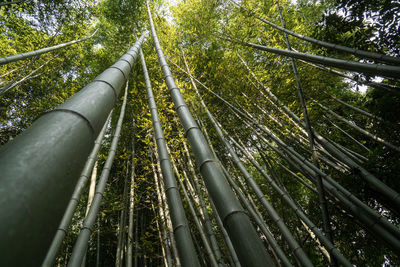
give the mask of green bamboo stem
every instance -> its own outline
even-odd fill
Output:
[[[42,267],[48,267],[53,266],[54,263],[60,248],[65,237],[79,201],[85,187],[88,181],[94,166],[97,159],[97,155],[101,146],[102,141],[106,132],[107,128],[112,112],[111,112],[96,140],[95,145],[82,171],[79,179],[75,187],[73,194],[69,203],[66,209],[63,217],[55,235],[45,258],[42,264]]]
[[[276,254],[278,258],[276,260],[278,263],[288,267],[293,266],[287,257],[278,244],[273,236],[269,231],[267,226],[263,220],[256,212],[245,195],[243,193],[235,182],[233,178],[221,163],[221,167],[230,184],[238,195],[240,199],[250,213],[252,217],[260,228],[262,232],[265,235],[268,242],[272,249]]]
[[[355,49],[340,45],[318,40],[310,37],[305,36],[289,30],[284,26],[282,27],[273,23],[270,21],[258,15],[254,12],[240,5],[234,1],[230,0],[230,1],[256,18],[261,21],[269,25],[278,30],[302,40],[319,45],[326,48],[348,53],[364,58],[368,58],[383,62],[395,64],[400,65],[400,58],[395,57],[377,53]]]
[[[151,165],[154,178],[155,182],[157,196],[159,212],[160,216],[162,230],[163,242],[164,247],[166,255],[166,259],[164,259],[164,262],[166,266],[167,267],[173,266],[172,261],[172,257],[170,247],[168,243],[168,234],[166,230],[168,228],[166,220],[166,215],[163,208],[164,207],[163,202],[161,191],[158,179],[158,175],[156,170],[154,166],[153,159],[152,160]],[[156,143],[154,137],[153,139],[154,143]]]
[[[145,81],[152,121],[154,130],[161,169],[164,180],[166,194],[167,196],[168,206],[171,212],[171,218],[174,230],[175,240],[176,238],[179,257],[183,266],[200,266],[197,255],[191,235],[188,223],[180,196],[178,187],[174,175],[168,150],[162,128],[158,114],[156,105],[144,57],[142,52],[140,49],[140,54]]]
[[[89,240],[98,214],[105,189],[112,165],[114,160],[124,117],[127,99],[128,84],[127,82],[125,89],[124,99],[114,135],[111,144],[110,150],[106,161],[96,187],[96,191],[88,214],[85,219],[77,240],[73,248],[70,260],[68,263],[68,267],[80,267],[85,256],[88,245]]]
[[[74,44],[84,41],[93,37],[98,30],[97,28],[90,36],[83,38],[64,43],[50,47],[48,47],[40,49],[33,51],[23,53],[0,58],[0,66],[3,65],[22,60],[40,55],[53,51],[58,49],[67,47]]]
[[[276,191],[279,195],[294,211],[298,215],[300,219],[304,221],[326,248],[333,257],[340,263],[344,266],[353,266],[339,251],[334,245],[318,228],[304,213],[295,203],[288,194],[287,192],[283,191],[257,162],[254,158],[250,153],[247,148],[241,146],[232,138],[230,138],[231,142],[241,151],[243,155],[245,155],[261,174],[266,180]]]
[[[369,149],[364,145],[348,133],[340,127],[330,120],[325,116],[324,116],[328,121],[331,124],[341,132],[344,134],[354,142],[364,149],[368,152],[370,152],[370,149]]]
[[[396,151],[400,152],[400,147],[397,146],[379,137],[378,136],[367,131],[358,126],[354,123],[352,123],[343,117],[339,115],[320,103],[314,100],[312,101],[315,103],[324,110],[338,119],[343,122],[347,125],[375,141],[385,145]]]
[[[338,68],[357,72],[362,73],[366,75],[376,75],[383,76],[391,78],[398,78],[400,74],[400,67],[396,66],[376,64],[361,63],[349,60],[345,60],[316,55],[307,53],[298,52],[270,47],[257,44],[240,40],[230,36],[225,37],[220,37],[221,39],[247,46],[255,49],[293,58],[305,60],[305,61],[324,65]]]
[[[372,114],[359,108],[349,104],[341,100],[334,96],[329,94],[325,91],[323,92],[326,94],[337,102],[359,113],[378,121],[384,122],[386,121],[382,118],[378,116]]]
[[[129,203],[128,226],[128,238],[126,262],[126,267],[132,267],[133,247],[133,241],[134,237],[133,233],[134,225],[133,226],[134,220],[134,215],[135,193],[135,157],[136,153],[135,148],[134,132],[133,130],[132,144],[131,167],[130,188],[129,199]],[[161,232],[165,230],[160,227],[159,228],[160,233]],[[133,122],[133,127],[135,127],[134,120]]]
[[[384,196],[388,197],[394,204],[394,208],[399,211],[400,203],[400,194],[382,182],[353,160],[348,156],[338,149],[334,144],[330,142],[324,137],[314,130],[313,133],[318,143],[326,149],[330,153],[338,159],[353,169],[358,173],[369,183],[378,191]],[[284,112],[288,115],[298,124],[305,128],[304,122],[286,106],[267,88],[260,83],[255,75],[247,65],[246,65],[252,75],[257,81],[266,91],[270,96],[275,103],[282,108]],[[232,108],[236,108],[231,105],[231,104],[208,88],[204,84],[200,83],[206,89],[226,104]]]
[[[209,237],[212,248],[215,254],[216,259],[219,264],[220,265],[224,265],[224,263],[222,259],[222,255],[215,236],[211,222],[210,217],[206,208],[204,199],[202,195],[198,177],[195,171],[194,166],[191,159],[189,151],[187,147],[186,142],[187,141],[183,140],[183,144],[187,159],[188,159],[189,170],[191,171],[192,177],[193,182],[195,186],[199,200],[200,204],[203,214],[207,233]]]
[[[116,101],[123,85],[128,77],[139,47],[145,38],[144,34],[130,50],[113,65],[107,69],[84,88],[57,108],[39,117],[27,130],[0,149],[0,172],[2,176],[0,183],[0,234],[1,238],[0,249],[4,254],[0,259],[0,266],[37,266],[41,264],[67,206],[80,173],[99,133]],[[24,247],[19,244],[16,240],[24,240]],[[14,255],[24,255],[24,257],[18,257]]]
[[[260,239],[249,218],[245,212],[231,189],[222,172],[215,161],[208,145],[201,131],[192,116],[176,84],[163,54],[154,26],[149,6],[147,1],[149,21],[154,43],[162,71],[180,120],[185,130],[185,134],[193,150],[199,170],[202,175],[209,193],[215,204],[218,212],[230,237],[242,266],[259,266],[267,264],[274,266],[273,262],[270,256],[265,249]]]
[[[242,163],[230,144],[225,139],[221,130],[212,114],[206,109],[207,114],[215,129],[221,141],[226,147],[228,151],[233,158],[234,163],[236,164],[248,184],[252,189],[255,193],[258,199],[262,204],[267,211],[271,218],[277,225],[281,231],[282,235],[286,240],[289,246],[299,261],[301,262],[302,266],[314,266],[311,262],[300,246],[292,235],[287,227],[283,221],[273,207],[269,202],[266,197]]]
[[[216,267],[220,266],[219,265],[217,261],[211,248],[210,242],[208,240],[202,226],[196,213],[195,209],[186,189],[186,188],[181,179],[178,170],[175,165],[174,161],[172,161],[172,163],[174,170],[179,182],[180,187],[182,190],[184,194],[186,200],[189,207],[189,209],[195,223],[196,227],[199,232],[201,238],[205,248],[211,264],[211,266]]]
[[[241,162],[236,153],[231,146],[225,139],[220,128],[215,120],[215,119],[208,109],[200,95],[196,85],[190,75],[191,82],[200,100],[201,105],[205,110],[209,119],[212,123],[221,141],[226,147],[231,156],[232,156],[235,163],[238,167],[244,176],[247,182],[256,194],[259,200],[263,205],[273,220],[278,226],[291,249],[303,266],[312,266],[312,263],[294,238],[278,214],[266,198],[263,193],[253,179],[244,166]],[[282,253],[278,253],[283,262],[286,264],[290,263],[281,250],[277,248],[276,252],[280,251]],[[275,243],[272,237],[272,242],[270,243]],[[228,178],[228,181],[234,181]],[[189,68],[185,62],[187,69]],[[220,167],[224,170],[223,166]],[[247,209],[249,207],[246,205]],[[269,236],[267,232],[267,237]],[[190,73],[188,69],[188,73]]]
[[[374,211],[339,184],[295,151],[284,143],[272,133],[264,126],[261,130],[274,140],[290,157],[293,160],[315,178],[318,173],[323,179],[324,187],[337,197],[343,204],[349,208],[357,218],[368,226],[369,226],[371,231],[376,233],[391,246],[394,250],[398,251],[400,247],[400,230],[395,226],[387,221],[387,219]],[[272,145],[261,135],[257,134],[257,136],[271,147],[276,152],[282,157],[287,158]],[[253,128],[247,122],[243,121],[247,126]],[[315,180],[313,180],[314,184]]]
[[[313,164],[318,168],[320,168],[319,163],[319,159],[315,143],[315,138],[313,133],[313,129],[311,125],[305,100],[302,88],[300,81],[296,63],[294,59],[290,58],[295,79],[296,83],[297,90],[300,102],[304,119],[305,127],[307,131],[312,158]],[[334,244],[333,235],[331,227],[329,211],[327,205],[326,198],[321,177],[317,174],[317,185],[318,195],[320,207],[323,223],[323,227],[328,239]],[[286,28],[286,27],[278,0],[275,0],[282,26],[282,28]],[[285,31],[284,35],[288,50],[292,50],[290,41],[286,32]],[[337,266],[337,264],[333,258],[331,262],[330,261],[331,266]]]
[[[399,87],[394,86],[389,84],[379,83],[371,81],[364,81],[360,79],[356,76],[354,77],[343,73],[334,69],[329,68],[321,65],[315,64],[303,60],[299,60],[302,62],[306,64],[325,71],[331,73],[332,73],[343,78],[349,79],[357,83],[358,84],[360,84],[372,87],[376,89],[383,90],[399,95],[400,95]]]

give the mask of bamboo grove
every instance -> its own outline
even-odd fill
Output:
[[[0,92],[1,111],[0,184],[0,266],[7,266],[388,266],[400,265],[400,162],[400,119],[399,46],[393,28],[400,27],[400,21],[394,12],[400,8],[397,2],[384,5],[377,1],[362,5],[348,1],[241,1],[197,0],[179,1],[168,8],[168,1],[105,0],[101,1],[6,1],[0,5]]]

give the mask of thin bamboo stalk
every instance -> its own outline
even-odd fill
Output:
[[[155,181],[156,190],[158,203],[158,207],[160,216],[162,231],[163,243],[165,251],[166,257],[164,260],[166,267],[173,266],[172,261],[172,257],[170,247],[168,243],[168,235],[166,229],[168,228],[167,225],[164,211],[163,206],[162,196],[160,186],[159,187],[158,175],[155,169],[154,164],[152,161],[151,165]],[[154,142],[155,144],[155,139]]]
[[[241,162],[236,153],[231,146],[225,139],[220,128],[217,123],[214,117],[208,109],[200,95],[196,85],[190,75],[190,79],[193,87],[200,100],[201,105],[205,110],[217,133],[221,141],[225,146],[240,170],[244,176],[247,182],[256,194],[258,198],[268,212],[271,217],[278,226],[293,252],[302,264],[304,266],[312,266],[312,263],[294,238],[275,210],[266,198],[263,193],[253,179],[244,166]],[[280,257],[285,265],[286,266],[291,266],[290,262],[278,246],[276,242],[268,232],[267,230],[265,233],[271,244],[276,244],[276,247],[273,247]],[[185,59],[185,63],[188,73],[190,73],[187,64]],[[227,177],[229,182],[234,180]],[[224,168],[221,163],[222,171]],[[227,172],[224,172],[226,176],[227,176]],[[235,187],[231,182],[231,184],[235,189]],[[251,207],[246,205],[247,208]]]
[[[271,186],[277,191],[279,195],[294,211],[304,223],[306,223],[309,228],[315,233],[318,238],[323,244],[327,249],[331,255],[335,257],[343,266],[353,266],[338,250],[334,245],[318,228],[304,213],[294,202],[290,197],[287,192],[284,192],[273,180],[266,172],[257,162],[251,154],[246,147],[241,146],[232,138],[230,138],[231,141],[250,161],[262,175]]]
[[[202,195],[199,180],[195,171],[193,163],[191,159],[189,151],[187,147],[186,142],[185,140],[182,141],[186,155],[189,168],[192,174],[193,181],[195,186],[195,191],[197,191],[197,195],[198,195],[201,208],[202,209],[205,222],[206,229],[210,240],[211,245],[215,254],[217,262],[218,262],[220,266],[225,264],[222,259],[222,255],[215,236],[211,222],[210,217],[206,208],[204,199]]]
[[[133,247],[133,238],[134,240],[133,231],[134,216],[135,194],[135,157],[136,153],[135,148],[135,143],[134,134],[132,134],[132,151],[131,168],[130,187],[129,202],[129,206],[128,233],[127,255],[126,262],[126,267],[132,267]],[[133,120],[133,127],[135,125]],[[161,232],[161,227],[160,230]]]
[[[114,159],[119,139],[123,121],[125,113],[126,104],[127,100],[128,84],[126,84],[124,98],[119,118],[117,124],[114,136],[111,144],[110,151],[107,158],[97,185],[95,195],[88,214],[85,219],[77,240],[73,248],[72,254],[67,267],[79,267],[82,263],[84,257],[88,246],[88,242],[98,213],[99,212],[101,203],[107,182]]]
[[[346,124],[347,125],[361,133],[369,137],[375,141],[385,145],[396,151],[400,152],[400,147],[397,146],[379,137],[378,136],[367,131],[358,126],[354,123],[352,123],[343,117],[331,110],[329,108],[314,100],[312,101],[315,103],[324,110]]]
[[[305,61],[324,65],[343,69],[357,72],[362,73],[368,75],[376,75],[388,77],[397,79],[400,74],[400,67],[396,66],[376,64],[370,64],[357,62],[353,61],[334,58],[322,56],[306,53],[298,52],[270,47],[257,44],[240,40],[231,36],[225,37],[220,37],[221,39],[247,46],[255,49],[293,58],[305,60]]]
[[[284,26],[280,26],[258,15],[253,11],[248,9],[234,1],[230,0],[230,1],[240,8],[244,10],[248,13],[252,15],[259,20],[269,25],[278,30],[291,35],[302,40],[319,45],[326,48],[348,53],[364,58],[368,58],[383,62],[395,64],[400,64],[400,58],[395,57],[373,52],[360,50],[340,45],[318,40],[307,36],[305,36],[289,30]]]
[[[203,228],[197,215],[193,204],[183,183],[181,179],[177,168],[173,160],[172,159],[172,164],[176,175],[178,179],[179,183],[187,202],[191,214],[195,223],[196,227],[199,232],[201,238],[211,264],[211,266],[218,267],[219,265],[212,251],[210,243],[207,238]]]
[[[324,90],[325,94],[326,94],[337,102],[359,113],[378,121],[384,122],[386,121],[382,118],[378,116],[372,114],[359,108],[345,102],[332,95],[329,94],[325,91]]]
[[[315,138],[313,133],[313,129],[311,125],[305,100],[297,69],[296,61],[291,57],[292,68],[295,77],[296,85],[302,109],[304,119],[305,127],[307,131],[312,158],[313,164],[318,168],[320,168],[319,163],[319,159],[315,143]],[[329,211],[327,205],[326,198],[321,177],[318,174],[316,178],[317,184],[318,195],[323,224],[323,228],[326,235],[329,240],[334,244],[333,237],[332,229],[331,227]],[[282,26],[282,28],[286,28],[285,22],[281,11],[281,7],[278,0],[275,0]],[[285,31],[284,35],[288,50],[292,50],[290,41],[286,32]],[[337,264],[333,258],[331,262],[330,261],[331,266],[337,266]]]
[[[91,38],[95,35],[98,30],[97,28],[90,36],[83,38],[64,43],[50,47],[48,47],[40,49],[33,51],[23,53],[0,58],[0,66],[21,60],[40,55],[56,50],[62,48],[84,41]]]
[[[140,49],[140,54],[145,81],[152,121],[154,130],[161,169],[164,181],[168,204],[171,211],[171,218],[174,229],[174,233],[177,243],[179,257],[183,266],[200,266],[197,255],[191,235],[188,223],[180,196],[178,187],[174,175],[168,150],[156,106],[144,57],[142,52]]]
[[[185,133],[193,150],[198,166],[210,195],[216,205],[219,214],[228,232],[240,261],[243,266],[258,266],[267,264],[274,265],[270,256],[265,249],[256,231],[252,225],[249,218],[244,211],[214,159],[209,147],[201,131],[192,116],[176,84],[163,54],[153,23],[150,8],[147,1],[148,15],[153,38],[161,68],[164,74],[165,80],[175,105],[176,110],[183,126],[185,130]]]
[[[389,91],[390,92],[395,94],[400,95],[399,87],[394,86],[389,84],[373,82],[374,81],[368,81],[362,80],[356,76],[351,76],[336,70],[321,65],[315,64],[303,60],[299,60],[302,62],[306,64],[325,71],[336,75],[353,81],[357,83],[358,84],[360,84],[372,87],[376,89]]]
[[[326,117],[324,116],[328,121],[331,124],[341,132],[344,134],[354,142],[358,145],[364,149],[368,152],[370,152],[370,149],[369,149],[364,145],[348,133],[340,127]]]

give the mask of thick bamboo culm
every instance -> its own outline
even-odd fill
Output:
[[[41,116],[27,129],[20,135],[0,149],[0,170],[2,177],[0,184],[1,199],[0,204],[0,233],[1,238],[0,247],[3,255],[0,259],[0,266],[37,266],[42,263],[69,201],[80,173],[99,133],[116,102],[121,88],[129,76],[132,65],[136,58],[139,48],[145,37],[144,34],[130,50],[113,65],[98,76],[94,80],[59,107]],[[13,241],[24,240],[24,247]],[[6,229],[18,229],[18,231],[10,231]],[[36,166],[45,166],[40,169]],[[46,223],[42,222],[46,217]],[[16,256],[24,254],[24,257]]]
[[[75,211],[80,199],[82,193],[86,185],[95,164],[99,150],[111,116],[111,112],[98,137],[95,142],[95,145],[84,167],[67,208],[49,249],[47,253],[46,257],[42,265],[44,267],[48,267],[52,266],[56,258],[60,248],[68,230],[70,224]]]

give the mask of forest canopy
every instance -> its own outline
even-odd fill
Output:
[[[140,0],[8,0],[0,3],[0,230],[1,266],[88,266],[261,266],[260,262],[270,266],[400,266],[400,118],[397,113],[400,108],[400,1],[306,0],[289,1],[217,0],[146,1]]]

